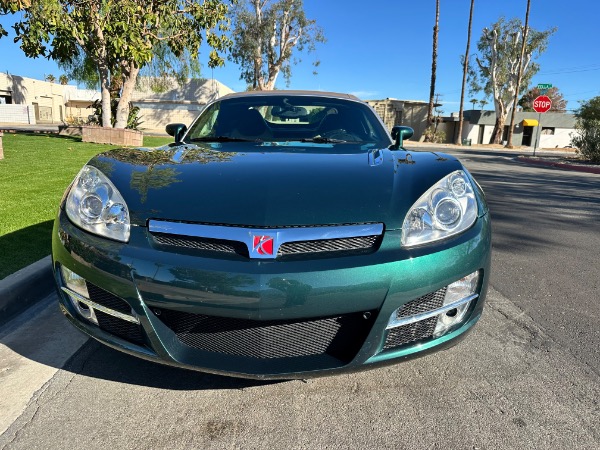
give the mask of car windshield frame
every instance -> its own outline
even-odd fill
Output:
[[[356,100],[324,96],[292,94],[288,95],[257,95],[239,96],[221,99],[209,104],[192,124],[183,141],[188,143],[207,142],[244,142],[267,143],[300,142],[315,145],[338,145],[351,144],[363,146],[385,148],[393,143],[377,114],[366,103]]]

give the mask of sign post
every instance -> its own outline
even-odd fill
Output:
[[[539,113],[538,124],[538,131],[534,145],[533,157],[535,155],[536,149],[540,141],[541,119],[541,114],[545,113],[551,109],[552,105],[552,101],[548,96],[544,95],[539,95],[533,102],[533,109]],[[553,86],[550,84],[541,84],[537,86],[540,91],[542,86],[546,90],[546,87],[550,88]]]

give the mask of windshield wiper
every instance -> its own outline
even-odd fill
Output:
[[[189,142],[263,142],[260,139],[252,140],[240,138],[227,137],[227,136],[210,137],[206,137],[192,138]]]
[[[349,141],[337,139],[336,139],[318,136],[317,136],[313,138],[305,138],[300,141],[302,142],[323,143],[347,143],[352,141]]]

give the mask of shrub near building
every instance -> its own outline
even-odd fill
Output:
[[[576,113],[577,121],[575,128],[577,133],[572,136],[571,144],[576,147],[583,158],[596,163],[600,163],[600,95],[587,101],[582,102],[581,106]]]

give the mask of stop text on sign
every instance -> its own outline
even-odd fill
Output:
[[[540,113],[544,113],[551,109],[552,103],[551,99],[545,95],[541,95],[536,98],[533,102],[533,108],[536,112]]]

